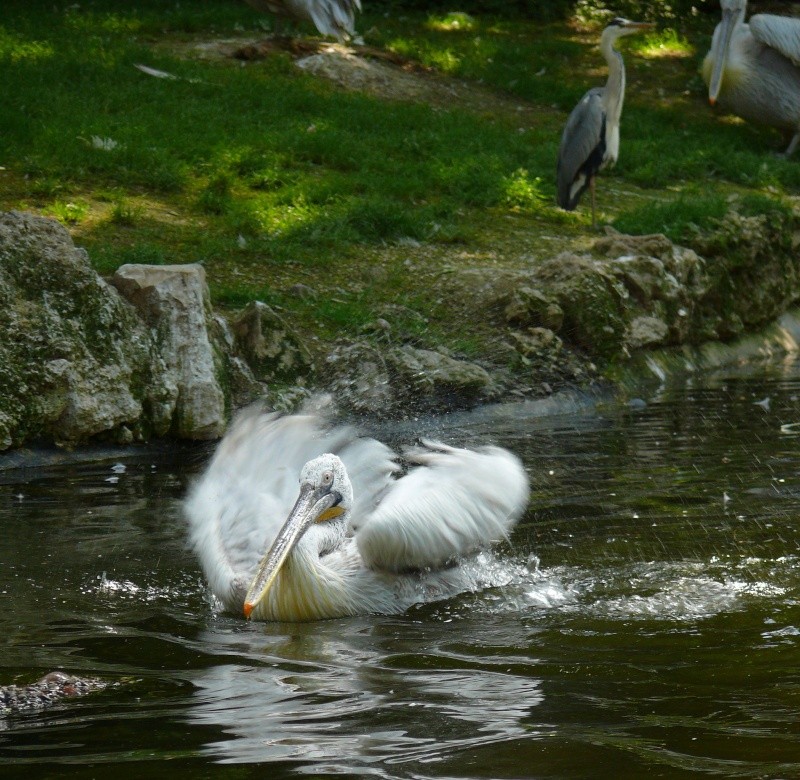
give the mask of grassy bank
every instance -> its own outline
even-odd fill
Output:
[[[524,264],[590,240],[588,207],[570,215],[553,208],[555,156],[566,115],[587,88],[604,82],[605,68],[596,49],[598,27],[575,19],[544,24],[518,19],[366,9],[357,24],[368,44],[408,58],[421,79],[433,72],[468,80],[482,96],[468,106],[451,101],[407,103],[344,90],[299,70],[286,52],[248,63],[229,57],[198,57],[193,44],[227,38],[258,38],[271,22],[235,0],[198,0],[191,2],[88,0],[78,6],[58,0],[6,0],[0,26],[0,209],[31,209],[63,220],[103,274],[129,262],[205,264],[215,301],[233,309],[256,297],[286,310],[297,327],[324,340],[357,333],[390,305],[402,304],[407,314],[393,312],[410,339],[442,343],[470,355],[487,351],[479,323],[463,327],[463,308],[440,298],[435,281],[459,262]],[[800,167],[773,154],[783,143],[776,133],[713,114],[706,104],[697,70],[717,17],[700,15],[685,29],[663,29],[624,44],[629,77],[619,167],[602,177],[598,187],[601,219],[629,232],[665,231],[676,240],[723,213],[730,196],[749,199],[750,211],[784,201],[800,186]],[[139,63],[175,76],[159,79],[136,68]]]

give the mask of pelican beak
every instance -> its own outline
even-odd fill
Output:
[[[722,9],[722,20],[718,28],[719,36],[719,45],[715,53],[712,72],[709,82],[709,102],[712,106],[716,104],[721,86],[726,65],[731,41],[737,17],[736,12],[730,9]]]
[[[249,619],[253,611],[269,590],[287,558],[302,536],[315,522],[328,519],[341,513],[338,505],[342,498],[338,492],[327,487],[314,488],[310,483],[301,486],[299,496],[287,519],[278,533],[271,546],[260,562],[258,570],[248,590],[243,608],[244,616]]]

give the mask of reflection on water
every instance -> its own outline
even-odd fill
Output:
[[[4,637],[0,683],[27,683],[56,667],[110,682],[102,692],[0,720],[0,757],[4,777],[108,776],[116,770],[143,776],[326,776],[428,778],[481,777],[800,777],[800,438],[800,383],[796,372],[756,378],[725,378],[665,392],[643,404],[597,406],[577,403],[568,415],[540,417],[531,406],[506,407],[394,427],[381,433],[407,443],[415,431],[456,443],[500,442],[522,454],[533,482],[532,508],[497,561],[485,558],[502,587],[412,609],[402,616],[373,616],[308,624],[251,624],[217,612],[186,544],[179,502],[206,454],[192,449],[110,453],[101,460],[76,462],[42,456],[39,468],[0,470],[0,630]]]

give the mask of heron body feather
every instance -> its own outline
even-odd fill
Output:
[[[557,205],[566,210],[575,210],[584,191],[593,186],[594,179],[600,170],[615,165],[619,155],[620,133],[619,129],[626,85],[623,56],[613,47],[619,37],[650,27],[652,25],[616,18],[604,30],[601,37],[600,49],[608,64],[609,74],[605,87],[593,88],[586,92],[569,116],[563,132],[558,154],[557,171]],[[593,196],[593,219],[594,223],[594,200]]]
[[[322,418],[311,415],[283,416],[250,410],[234,421],[201,478],[193,486],[185,502],[190,538],[211,589],[226,609],[260,620],[311,620],[358,614],[401,612],[418,602],[480,587],[480,579],[457,564],[507,536],[527,505],[529,480],[515,455],[494,446],[469,451],[428,441],[405,455],[412,468],[402,477],[396,457],[388,447],[372,439],[359,437],[351,427],[329,427]]]
[[[566,210],[575,210],[582,195],[588,187],[590,181],[602,167],[606,153],[606,114],[602,104],[602,88],[593,88],[587,92],[571,113],[563,131],[557,166],[557,201],[559,206]]]

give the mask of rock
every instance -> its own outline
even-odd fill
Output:
[[[628,348],[633,349],[663,345],[667,338],[669,331],[667,324],[663,320],[650,316],[641,316],[632,320],[626,331],[625,338],[625,343]]]
[[[153,424],[160,435],[169,431],[182,438],[209,439],[221,436],[226,426],[226,401],[220,380],[223,373],[223,348],[211,338],[213,318],[204,269],[198,264],[161,266],[130,264],[119,268],[113,278],[113,284],[136,309],[149,327],[163,367],[161,381],[164,391],[153,406],[154,414]]]
[[[625,329],[625,304],[629,293],[608,270],[605,263],[587,256],[563,253],[544,261],[536,271],[536,278],[546,285],[550,296],[555,298],[563,311],[564,320],[561,332],[593,357],[609,359],[620,353]]]
[[[113,287],[94,272],[84,251],[75,247],[67,230],[56,221],[23,213],[0,213],[0,448],[5,449],[38,438],[70,446],[98,437],[125,443],[155,434],[197,439],[213,438],[223,433],[232,397],[244,403],[262,390],[245,364],[232,353],[234,339],[224,319],[213,316],[202,266],[122,266],[115,275]]]
[[[396,376],[405,386],[412,400],[418,400],[424,407],[460,408],[474,405],[483,394],[491,392],[492,380],[487,371],[474,363],[457,359],[433,350],[404,346],[389,351],[387,357],[389,365]]]
[[[0,716],[37,710],[53,705],[67,698],[73,698],[106,688],[108,684],[96,678],[77,677],[61,672],[51,672],[35,682],[24,686],[12,685],[0,686]]]
[[[517,351],[526,358],[537,357],[548,357],[557,355],[563,347],[563,342],[553,331],[546,328],[531,328],[524,332],[515,331],[511,333]]]
[[[296,381],[311,370],[312,364],[311,356],[299,337],[282,317],[268,305],[259,301],[253,301],[235,317],[231,325],[235,340],[236,349],[245,359],[258,380],[270,382],[277,379],[287,381]]]
[[[393,346],[381,351],[367,341],[336,347],[326,360],[327,386],[341,405],[354,411],[375,414],[397,415],[416,411],[467,408],[495,396],[496,389],[488,372],[476,364],[454,358],[437,351],[407,346]]]
[[[388,415],[395,412],[396,396],[390,381],[390,371],[385,359],[378,349],[366,342],[357,342],[352,344],[339,345],[333,348],[326,359],[325,370],[327,377],[326,385],[334,398],[343,406],[358,413],[378,414],[385,410]]]
[[[509,324],[526,327],[531,326],[536,327],[540,326],[556,332],[562,327],[564,316],[563,309],[555,300],[538,289],[523,285],[513,292],[508,303],[505,308],[505,318]]]
[[[0,213],[0,410],[0,447],[6,448],[40,436],[69,444],[128,425],[135,425],[143,412],[143,395],[138,389],[147,384],[151,371],[150,334],[129,305],[91,269],[86,252],[74,246],[67,230],[56,221],[20,212]]]
[[[593,247],[595,252],[609,258],[632,255],[647,256],[659,258],[672,252],[673,244],[664,234],[630,235],[621,233],[610,227],[606,227],[606,236],[595,241]]]

